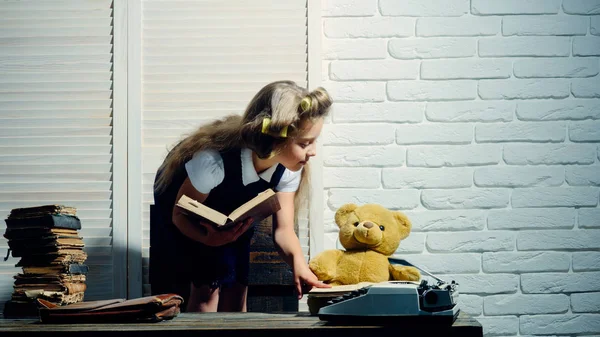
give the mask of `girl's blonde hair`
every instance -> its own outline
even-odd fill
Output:
[[[176,170],[184,163],[191,159],[195,152],[210,149],[220,151],[228,149],[246,147],[255,152],[260,159],[268,158],[282,150],[288,140],[295,138],[300,134],[302,123],[326,116],[333,101],[325,89],[320,87],[310,92],[291,81],[277,81],[264,86],[253,98],[248,105],[243,116],[231,115],[203,126],[185,138],[172,149],[159,169],[160,174],[157,178],[154,188],[159,193],[163,191],[171,181]],[[297,203],[306,197],[308,190],[308,183],[309,169],[306,164],[302,172],[301,183],[296,198]],[[263,121],[266,117],[270,119],[267,133],[263,133]],[[284,138],[280,133],[287,128],[287,133]]]

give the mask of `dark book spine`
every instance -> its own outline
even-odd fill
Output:
[[[12,209],[10,213],[9,217],[25,217],[33,215],[42,214],[50,214],[59,213],[61,210],[61,206],[55,205],[45,205],[43,206],[38,206],[34,207],[22,208]]]
[[[37,217],[14,219],[5,219],[6,224],[8,228],[30,228],[34,227],[39,228],[57,228],[74,229],[78,230],[81,229],[81,223],[79,218],[75,216],[67,215],[54,214],[52,215],[48,215]]]
[[[22,250],[31,247],[57,246],[56,238],[38,238],[36,239],[22,239],[8,240],[8,245],[11,250]]]
[[[67,272],[71,274],[87,274],[89,270],[89,268],[87,265],[83,264],[79,264],[75,263],[76,264],[69,264],[66,269],[67,269]]]

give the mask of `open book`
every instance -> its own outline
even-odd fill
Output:
[[[374,284],[373,282],[360,282],[360,283],[348,285],[341,285],[333,286],[330,288],[318,288],[314,287],[308,292],[308,296],[313,297],[333,297],[342,296],[342,295]]]
[[[218,227],[226,226],[237,222],[252,218],[254,222],[258,222],[280,210],[280,206],[275,192],[271,189],[267,189],[256,196],[233,211],[228,215],[223,214],[203,204],[184,195],[182,195],[176,205],[184,210],[186,214],[199,217],[202,220],[213,224]]]

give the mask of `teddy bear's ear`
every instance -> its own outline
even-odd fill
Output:
[[[345,223],[347,218],[358,206],[354,204],[346,204],[342,206],[336,211],[335,218],[336,224],[339,226]]]
[[[397,211],[393,213],[394,218],[397,223],[403,230],[401,240],[406,238],[409,234],[411,230],[412,226],[412,224],[406,215],[401,212]]]

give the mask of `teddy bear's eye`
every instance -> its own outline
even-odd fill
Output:
[[[379,226],[379,227],[381,231],[384,231],[385,229],[386,228],[382,225]]]
[[[359,224],[359,222],[355,222],[354,225],[356,228]]]

